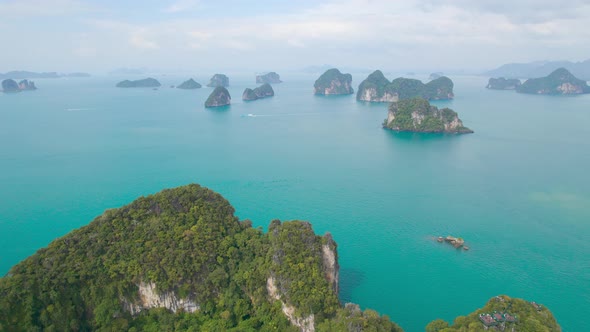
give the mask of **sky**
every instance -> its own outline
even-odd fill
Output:
[[[491,69],[505,63],[556,60],[582,61],[590,58],[590,0],[584,0],[351,0],[256,0],[252,1],[226,0],[0,0],[0,72],[15,70],[106,73],[116,68],[148,68],[162,70],[240,69],[245,71],[296,70],[310,66],[327,64],[346,67],[420,72],[454,70],[469,72]]]

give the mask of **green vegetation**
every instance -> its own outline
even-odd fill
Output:
[[[295,318],[313,314],[318,331],[402,331],[394,323],[370,310],[362,312],[354,306],[341,307],[338,301],[335,281],[327,276],[333,276],[338,262],[326,262],[322,253],[325,245],[335,253],[336,245],[329,235],[322,237],[315,235],[309,223],[298,221],[285,222],[273,221],[267,234],[251,226],[251,222],[238,220],[231,205],[220,194],[194,184],[143,197],[119,209],[108,210],[89,224],[58,239],[12,268],[6,276],[0,279],[0,331],[299,331],[283,313],[283,305],[293,306]],[[145,294],[139,295],[138,284],[154,283],[158,294],[192,301],[199,307],[194,313],[180,310],[175,313],[162,307],[162,303],[149,305]],[[271,296],[267,285],[268,279],[274,279],[276,296]],[[128,303],[145,309],[133,316],[128,309]]]
[[[207,99],[205,103],[205,107],[217,107],[230,105],[231,101],[231,97],[228,90],[224,87],[219,86],[214,89]]]
[[[392,103],[389,108],[388,117],[383,124],[384,128],[400,131],[418,132],[439,133],[473,133],[469,128],[464,127],[456,112],[448,108],[439,109],[432,105],[424,98],[415,97],[417,98],[403,99],[398,102]]]
[[[538,309],[531,303],[521,299],[511,298],[507,296],[498,296],[489,300],[485,306],[466,316],[460,316],[455,319],[452,326],[442,320],[438,319],[428,324],[426,328],[426,332],[474,332],[485,331],[483,323],[479,320],[479,314],[486,314],[495,312],[502,313],[508,313],[516,318],[516,322],[508,322],[498,323],[498,325],[505,324],[506,331],[523,332],[560,332],[561,330],[554,317],[548,309],[542,306]]]
[[[590,93],[590,88],[585,81],[579,79],[572,75],[569,71],[564,68],[560,68],[545,77],[530,79],[526,81],[521,85],[516,88],[516,91],[521,93],[557,95],[562,94],[575,94]]]
[[[248,101],[274,96],[274,91],[271,85],[267,83],[266,83],[262,85],[261,86],[254,89],[246,88],[243,93],[242,98],[244,100]]]
[[[397,78],[390,82],[386,79],[381,71],[377,70],[366,78],[359,86],[357,94],[357,100],[384,102],[391,102],[393,101],[418,97],[430,100],[452,99],[454,97],[453,90],[454,84],[448,77],[442,76],[431,81],[425,84],[416,79],[402,78]]]
[[[130,81],[131,80],[126,80],[118,83],[115,87],[123,88],[144,87],[159,87],[161,86],[160,82],[153,78],[145,78],[145,79]]]
[[[20,91],[19,86],[15,80],[11,79],[6,79],[2,81],[2,90],[7,93],[10,92],[18,92]]]
[[[269,72],[269,73],[262,75],[256,75],[256,83],[262,84],[265,83],[273,84],[282,83],[281,79],[280,81],[280,75],[275,72]]]
[[[352,78],[352,74],[342,74],[338,69],[334,68],[328,70],[323,74],[315,81],[314,88],[314,93],[318,95],[327,95],[348,94],[352,94],[354,91],[351,86]]]
[[[201,84],[200,84],[193,79],[192,78],[188,80],[177,86],[178,89],[197,89],[202,87]]]

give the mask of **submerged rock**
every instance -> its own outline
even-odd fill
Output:
[[[188,80],[177,86],[178,89],[197,89],[202,87],[201,84],[200,84],[193,79],[192,78]]]
[[[499,77],[501,78],[490,78],[486,88],[496,90],[513,90],[517,88],[521,85],[521,81],[518,79],[507,79],[503,77]]]
[[[230,105],[231,101],[231,97],[228,91],[225,87],[216,87],[211,94],[210,94],[205,103],[205,107],[217,107]]]
[[[456,112],[448,108],[439,109],[432,105],[424,98],[413,98],[409,99],[405,99],[392,103],[389,107],[388,116],[383,125],[384,128],[402,132],[446,133],[452,133],[456,134],[465,133],[473,133],[473,131],[463,125]]]
[[[214,74],[207,85],[209,87],[228,87],[229,85],[229,79],[226,75],[222,74]]]
[[[256,83],[262,84],[264,83],[275,84],[282,83],[281,79],[280,81],[280,75],[275,72],[269,72],[269,73],[261,75],[256,75]]]
[[[339,95],[350,94],[354,93],[354,89],[351,86],[352,78],[352,74],[342,74],[338,69],[334,68],[330,69],[323,74],[315,81],[314,88],[314,94],[319,95]]]
[[[161,85],[159,81],[155,79],[150,77],[151,78],[147,78],[138,80],[125,80],[120,82],[115,86],[121,88],[149,87],[153,88],[156,87],[160,87]]]
[[[242,98],[243,100],[248,101],[264,98],[274,96],[274,91],[271,85],[267,83],[266,83],[261,86],[254,89],[246,88],[243,93]]]

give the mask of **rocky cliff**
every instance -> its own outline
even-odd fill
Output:
[[[394,103],[389,106],[388,116],[383,125],[384,128],[397,131],[408,132],[443,133],[452,133],[456,134],[465,133],[474,133],[468,128],[464,127],[456,112],[447,108],[439,109],[435,106],[431,106],[427,100],[422,98],[412,98],[410,99],[404,99]]]
[[[21,80],[18,85],[20,90],[35,90],[37,89],[34,82],[26,79],[22,80]]]
[[[419,97],[429,100],[442,100],[454,98],[453,88],[454,84],[448,77],[444,76],[439,77],[425,84],[416,79],[401,78],[397,78],[390,82],[386,79],[381,71],[377,70],[365,79],[359,86],[357,94],[357,100],[361,101],[376,102],[395,102],[401,99],[405,99]]]
[[[229,87],[229,79],[226,75],[222,74],[214,74],[207,85],[209,87]]]
[[[269,73],[261,75],[256,75],[256,83],[261,84],[267,83],[271,84],[275,84],[282,83],[281,79],[280,81],[280,75],[275,72],[269,72]]]
[[[186,81],[185,81],[176,87],[179,89],[198,89],[202,87],[201,84],[200,84],[193,79],[192,78]]]
[[[207,99],[205,103],[205,107],[217,107],[230,105],[231,101],[231,97],[228,90],[226,88],[222,87],[216,87],[212,92]]]
[[[501,78],[490,78],[486,87],[486,88],[496,90],[514,90],[518,88],[522,83],[519,79],[507,79],[503,77],[499,77]]]
[[[261,86],[254,89],[246,88],[243,93],[242,98],[242,99],[246,101],[250,101],[269,97],[274,96],[274,91],[271,85],[267,83],[266,83]]]
[[[147,78],[138,80],[126,80],[119,82],[116,86],[116,87],[123,88],[138,88],[149,87],[153,88],[156,87],[160,87],[161,85],[159,81],[155,79],[150,77],[151,78]]]
[[[520,93],[558,95],[590,93],[590,88],[586,82],[577,78],[564,68],[558,68],[546,77],[529,79],[515,89]]]
[[[334,95],[351,94],[355,92],[351,85],[352,79],[352,74],[342,74],[338,69],[334,68],[328,70],[323,74],[315,81],[314,88],[314,94],[319,95]]]
[[[399,96],[393,85],[388,81],[380,70],[377,70],[371,74],[359,85],[356,98],[360,101],[375,102],[395,102],[399,100]]]

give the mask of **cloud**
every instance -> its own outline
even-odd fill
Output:
[[[177,13],[182,12],[196,8],[199,4],[199,0],[180,0],[171,5],[164,9],[164,12],[169,13]]]
[[[40,0],[8,0],[0,4],[0,14],[4,18],[11,18],[37,16],[60,16],[76,14],[95,11],[99,8],[96,7],[77,0],[56,0],[52,1]]]

